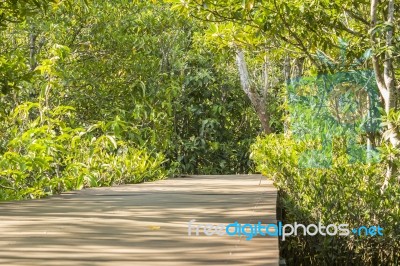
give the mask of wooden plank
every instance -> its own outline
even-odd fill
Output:
[[[276,190],[269,181],[259,175],[220,175],[216,176],[192,176],[147,183],[106,188],[96,188],[71,192],[46,199],[20,202],[1,203],[0,224],[1,231],[0,246],[0,265],[102,265],[172,265],[176,266],[207,265],[278,265],[279,254],[277,237],[257,236],[248,242],[245,236],[212,235],[207,237],[200,229],[199,236],[188,234],[188,224],[190,220],[195,219],[192,226],[203,224],[229,224],[237,221],[242,224],[276,223]]]

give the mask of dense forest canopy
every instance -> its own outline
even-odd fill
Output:
[[[183,173],[234,173],[251,171],[253,166],[249,159],[249,145],[261,129],[249,102],[243,95],[239,84],[235,66],[227,54],[214,54],[199,39],[207,27],[172,10],[168,4],[125,1],[104,1],[88,2],[82,1],[46,2],[34,1],[25,3],[6,1],[1,8],[4,15],[1,42],[1,138],[3,198],[35,197],[77,187],[133,182]]]
[[[301,237],[293,238],[288,245],[297,246],[313,262],[325,262],[327,257],[338,263],[348,258],[329,255],[339,250],[371,265],[381,260],[398,263],[400,207],[399,161],[400,147],[399,133],[400,127],[400,66],[399,3],[392,0],[294,0],[240,0],[97,1],[83,0],[25,1],[3,0],[0,6],[0,200],[39,198],[74,189],[148,181],[185,174],[227,174],[260,172],[272,179],[283,194],[287,222],[300,221],[309,222],[322,221],[355,224],[379,223],[386,228],[384,240],[332,240],[333,246],[316,241],[314,245]]]

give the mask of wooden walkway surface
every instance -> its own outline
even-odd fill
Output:
[[[258,236],[249,241],[243,236],[214,235],[206,236],[201,230],[199,236],[195,236],[195,225],[204,224],[229,224],[237,221],[242,224],[275,223],[276,190],[269,181],[259,175],[215,175],[213,176],[193,176],[171,179],[148,183],[107,188],[97,188],[71,192],[46,199],[29,201],[0,203],[0,265],[25,265],[29,266],[42,265],[77,265],[122,266],[126,265],[151,266],[163,265],[180,266],[209,265],[278,265],[278,239],[274,237]],[[193,234],[188,236],[188,222],[193,219]]]

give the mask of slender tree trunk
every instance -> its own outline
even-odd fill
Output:
[[[294,66],[292,78],[298,78],[302,76],[303,74],[304,64],[305,58],[303,57],[299,57],[301,58],[296,58],[294,62]]]
[[[383,99],[386,115],[392,110],[395,109],[395,95],[396,93],[394,68],[393,63],[392,55],[389,49],[393,45],[394,25],[394,15],[395,9],[394,4],[394,0],[388,0],[387,11],[387,23],[390,27],[386,33],[386,41],[385,46],[386,50],[384,56],[379,56],[373,53],[372,62],[378,88]],[[371,30],[377,26],[378,16],[378,8],[379,0],[371,0],[371,11],[370,15],[371,19]],[[381,188],[382,194],[388,186],[389,182],[394,170],[394,164],[393,162],[394,158],[388,158],[388,165],[384,182]],[[388,133],[389,131],[388,139],[393,146],[397,147],[400,142],[399,138],[394,126],[392,123],[388,123],[387,127]],[[377,48],[378,44],[376,38],[376,33],[372,30],[371,37],[371,43],[373,48]]]
[[[268,80],[268,76],[265,71],[267,66],[264,64],[264,77],[265,85],[264,83],[263,93],[260,94],[252,84],[250,78],[246,62],[244,56],[243,52],[240,48],[236,48],[236,62],[238,67],[242,88],[250,100],[257,114],[261,124],[263,130],[265,134],[270,134],[272,131],[269,124],[270,120],[269,115],[267,111],[267,100]]]
[[[394,70],[392,56],[389,51],[385,51],[384,59],[374,53],[372,57],[372,62],[378,88],[383,99],[385,110],[387,114],[395,107],[395,83]],[[371,28],[377,27],[377,9],[379,0],[371,0]],[[393,24],[394,20],[394,0],[389,0],[388,7],[388,16],[387,23]],[[393,27],[387,31],[386,36],[386,48],[388,49],[392,46],[393,38]],[[396,147],[399,143],[399,139],[397,134],[392,134],[389,140]],[[376,38],[376,33],[372,32],[371,37],[371,43],[374,48],[378,45]],[[393,130],[393,126],[389,124],[389,130]]]
[[[284,60],[283,69],[284,78],[287,86],[290,85],[291,81],[291,64],[290,57],[288,56],[286,56]],[[289,126],[288,111],[285,111],[285,118],[283,124],[284,133],[285,135],[288,134],[289,130]],[[288,101],[288,98],[286,98],[286,101]]]
[[[284,70],[283,68],[284,73],[284,77],[287,84],[289,84],[291,79],[291,66],[290,57],[288,56],[286,56],[284,62]]]
[[[37,35],[32,31],[29,36],[29,40],[30,58],[30,68],[32,71],[36,68],[37,64],[36,59],[36,41]]]

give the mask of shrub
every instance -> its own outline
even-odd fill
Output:
[[[259,137],[252,147],[252,158],[255,162],[258,170],[264,175],[273,180],[275,185],[283,194],[282,205],[285,210],[284,223],[297,223],[348,224],[350,229],[364,225],[379,225],[384,228],[384,237],[378,237],[357,236],[339,237],[322,236],[308,237],[297,236],[287,239],[284,244],[287,253],[291,257],[286,259],[289,264],[297,265],[301,264],[330,265],[345,262],[349,264],[366,265],[395,265],[400,262],[399,258],[400,250],[400,186],[395,177],[391,178],[387,189],[381,194],[381,187],[385,179],[385,163],[365,164],[350,164],[348,156],[340,147],[341,140],[337,139],[333,144],[333,165],[329,168],[302,168],[299,164],[300,155],[308,149],[319,144],[307,142],[296,141],[282,135],[271,135],[263,137]]]
[[[96,186],[108,186],[126,183],[136,183],[165,177],[167,173],[162,166],[165,160],[163,154],[149,151],[145,148],[139,147],[127,137],[129,131],[133,131],[134,127],[125,123],[118,118],[108,123],[101,122],[87,127],[76,127],[74,120],[74,108],[66,106],[60,106],[53,109],[44,108],[38,103],[27,102],[17,107],[9,118],[5,131],[1,132],[3,139],[0,156],[0,200],[6,200],[32,198],[38,198],[68,190],[79,189]]]

